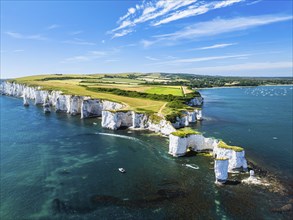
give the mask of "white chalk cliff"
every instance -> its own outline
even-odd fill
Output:
[[[213,138],[206,138],[200,134],[192,134],[185,137],[181,137],[171,134],[170,133],[169,140],[169,154],[170,154],[176,157],[185,155],[188,149],[195,151],[213,151],[214,158],[227,158],[229,167],[228,165],[229,172],[233,172],[238,169],[242,169],[243,171],[247,171],[247,162],[245,156],[245,150],[240,151],[219,147],[219,141]]]
[[[228,170],[229,160],[226,158],[221,158],[219,159],[215,159],[214,164],[215,175],[216,179],[216,183],[225,183],[228,178]]]

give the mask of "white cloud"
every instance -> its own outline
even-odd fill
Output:
[[[85,56],[76,56],[67,58],[63,61],[61,61],[61,63],[65,63],[80,62],[88,61],[90,60],[89,57]]]
[[[22,49],[17,49],[12,51],[15,53],[24,52],[24,50]]]
[[[83,33],[83,31],[81,30],[77,30],[79,31],[74,31],[69,33],[69,35],[77,35]]]
[[[257,1],[248,2],[247,5],[253,5],[258,3],[264,0],[255,0]]]
[[[162,62],[154,63],[157,65],[163,65],[161,64],[168,65],[176,65],[181,64],[179,65],[190,63],[203,62],[215,60],[232,59],[232,58],[247,57],[251,55],[249,54],[237,54],[235,55],[231,55],[217,56],[199,57],[183,59],[176,59]]]
[[[192,49],[190,50],[206,50],[211,49],[224,48],[230,46],[238,44],[236,43],[224,43],[220,44],[216,44],[209,46],[203,47]]]
[[[188,39],[192,39],[192,40],[201,38],[209,36],[213,36],[226,33],[238,31],[256,27],[269,24],[283,21],[292,20],[292,16],[272,15],[266,15],[262,16],[242,17],[230,19],[215,19],[210,21],[197,23],[186,27],[183,29],[176,32],[162,35],[154,36],[155,40],[147,42],[150,45],[160,42],[184,40]]]
[[[136,9],[134,8],[130,8],[129,7],[128,12],[131,14],[135,13]]]
[[[33,35],[25,35],[15,32],[8,31],[4,33],[6,34],[13,38],[18,39],[36,40],[46,40],[48,39],[39,34]]]
[[[60,27],[60,25],[54,24],[51,25],[45,28],[46,30],[50,30],[55,29]]]
[[[146,56],[145,58],[152,61],[158,61],[159,59],[149,56]]]
[[[91,46],[96,45],[95,43],[86,41],[82,39],[76,38],[75,38],[72,40],[63,41],[63,43],[70,44],[80,45]]]
[[[108,33],[114,34],[119,30],[127,28],[136,26],[138,24],[148,22],[152,26],[156,26],[164,24],[181,19],[206,13],[211,10],[226,7],[245,0],[225,0],[220,2],[215,0],[211,2],[200,1],[194,0],[161,0],[157,1],[143,1],[143,3],[134,7],[136,8],[129,8],[127,13],[118,20],[119,26]],[[123,35],[115,35],[118,37],[124,36],[128,33],[126,32],[123,33],[127,33]]]
[[[244,1],[242,0],[228,0],[220,2],[219,2],[214,5],[214,7],[215,9],[229,6],[235,3],[238,3]]]
[[[112,37],[112,39],[119,37],[125,36],[126,35],[134,31],[131,29],[126,29],[122,31],[114,34]]]

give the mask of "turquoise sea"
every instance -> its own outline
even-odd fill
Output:
[[[61,113],[44,114],[42,108],[32,105],[23,108],[21,99],[11,97],[1,96],[1,196],[0,219],[8,220],[27,219],[290,219],[290,213],[275,213],[270,210],[286,205],[290,197],[274,193],[264,187],[240,184],[235,181],[220,188],[214,184],[213,160],[209,157],[197,156],[174,158],[168,155],[168,139],[149,132],[124,130],[112,131],[100,127],[101,119],[88,119],[82,120],[77,116],[71,116]],[[257,88],[209,89],[200,91],[205,98],[203,113],[205,120],[192,126],[211,136],[220,138],[232,144],[243,146],[246,150],[248,158],[279,176],[287,183],[292,181],[292,144],[292,87],[258,87]],[[230,175],[231,180],[246,177],[246,174]],[[118,171],[118,167],[124,167],[127,171],[124,175]],[[193,169],[184,165],[189,164],[199,169]]]

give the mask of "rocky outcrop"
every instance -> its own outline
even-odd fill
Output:
[[[202,109],[195,109],[196,116],[196,120],[200,121],[203,120],[202,113]]]
[[[81,118],[97,117],[102,115],[103,104],[102,104],[101,100],[97,99],[91,99],[87,97],[88,98],[84,99],[81,105]]]
[[[76,115],[81,113],[81,107],[83,100],[84,97],[80,96],[71,96],[69,100],[69,106],[67,112],[68,113],[72,115]]]
[[[190,123],[193,123],[197,121],[198,120],[202,120],[202,110],[200,109],[195,109],[192,111],[182,111],[182,116],[180,117],[176,117],[176,120],[173,124],[172,122],[173,127],[177,129],[189,126]]]
[[[227,158],[229,161],[229,168],[228,166],[229,172],[233,172],[238,169],[238,170],[241,169],[245,171],[247,171],[247,162],[245,156],[245,150],[239,151],[231,149],[222,148],[218,145],[214,147],[213,153],[216,158]]]
[[[23,105],[25,106],[29,106],[29,102],[25,95],[23,95]]]
[[[113,130],[117,130],[118,128],[125,127],[131,127],[132,125],[132,111],[102,111],[102,127],[108,128]]]
[[[201,106],[203,104],[203,100],[205,100],[201,97],[195,97],[189,101],[188,104],[190,106],[196,107],[197,106]]]
[[[177,130],[172,126],[172,124],[171,123],[163,119],[161,119],[161,120],[157,122],[150,120],[148,124],[148,128],[147,129],[151,131],[153,131],[157,133],[160,133],[164,135],[169,135],[173,132]]]
[[[103,104],[102,106],[104,107],[101,109],[106,110],[118,110],[124,107],[122,104],[110,101],[105,100],[102,102]]]
[[[228,168],[229,172],[233,172],[241,170],[247,171],[247,162],[245,156],[245,152],[242,148],[238,147],[234,147],[230,146],[231,149],[223,148],[221,142],[213,138],[206,138],[200,134],[193,134],[187,135],[183,137],[178,136],[173,132],[169,137],[169,154],[176,157],[185,155],[188,150],[199,151],[213,151],[214,158],[226,158],[228,161]]]
[[[161,119],[156,121],[151,119],[147,114],[139,113],[137,113],[133,111],[109,111],[103,110],[102,113],[102,127],[103,127],[115,130],[120,128],[122,127],[126,127],[134,129],[145,129],[156,132],[156,133],[160,133],[164,135],[168,135],[172,132],[176,131],[176,130],[172,125],[171,123],[167,121],[162,118]]]
[[[44,105],[43,103],[43,107],[44,111],[43,109],[44,113],[50,113],[51,112],[50,105],[49,103],[45,103]]]
[[[216,158],[214,162],[214,168],[216,180],[216,183],[225,183],[227,181],[228,177],[228,170],[229,160],[226,158]]]
[[[146,129],[148,127],[149,117],[147,114],[133,112],[132,119],[133,120],[132,123],[132,128],[141,129]]]
[[[176,157],[185,155],[188,149],[195,151],[201,151],[208,150],[212,151],[217,144],[217,140],[212,138],[205,138],[203,135],[199,134],[195,134],[187,135],[186,137],[182,137],[171,134],[170,133],[169,140],[169,154],[170,154]]]

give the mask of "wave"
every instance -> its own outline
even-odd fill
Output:
[[[135,141],[140,142],[140,140],[134,137],[128,137],[130,136],[116,134],[106,133],[98,132],[100,133],[94,133],[99,135],[110,136],[120,138],[127,139]]]

